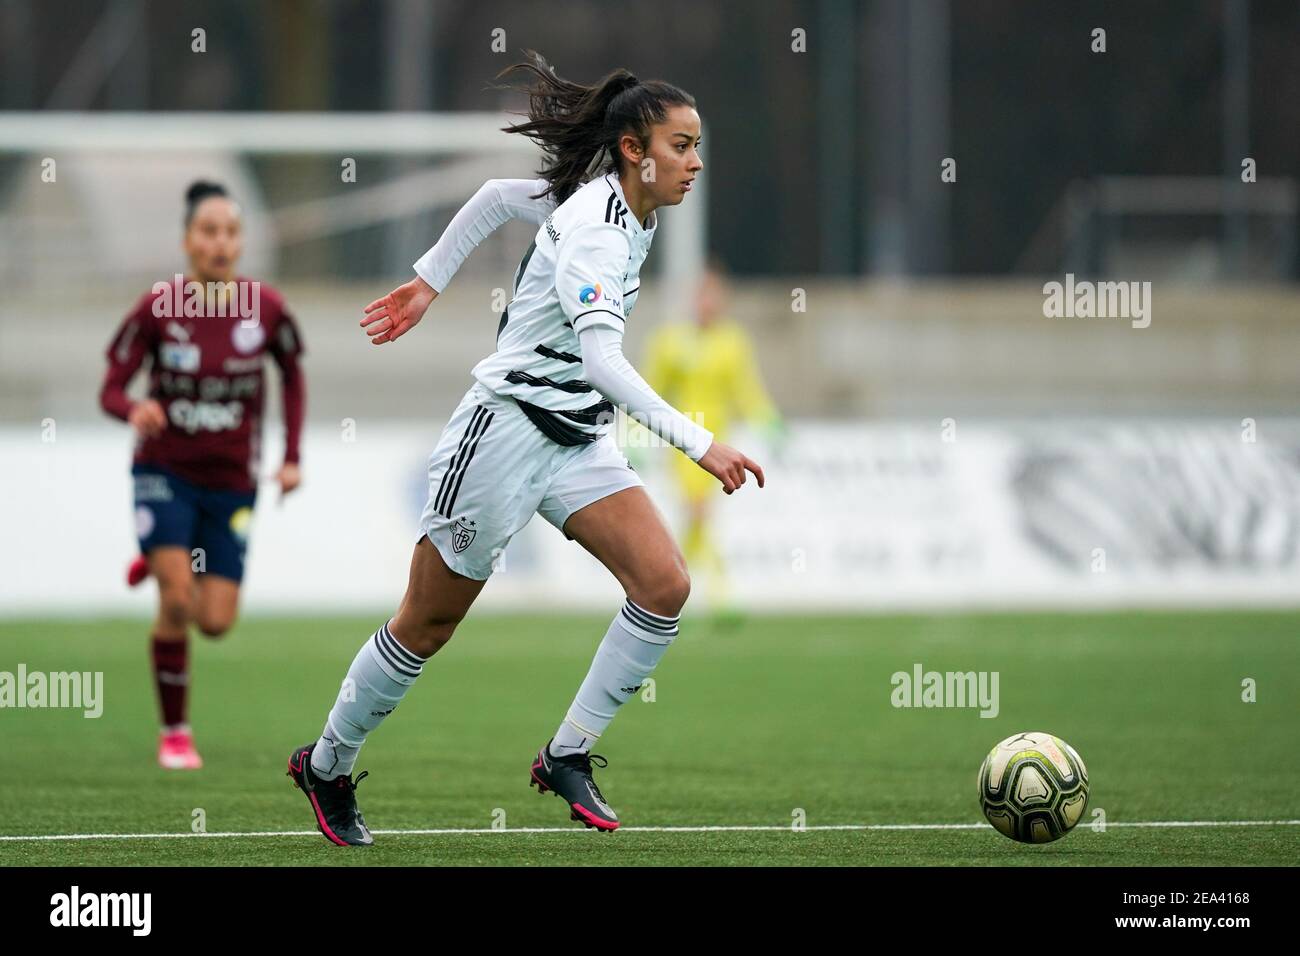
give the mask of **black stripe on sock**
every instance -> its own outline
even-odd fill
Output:
[[[664,636],[669,637],[674,636],[678,633],[677,629],[663,630],[651,627],[633,617],[625,606],[621,609],[621,613],[627,623],[641,630],[650,632],[658,636]]]
[[[425,659],[419,657],[401,645],[392,634],[386,623],[380,630],[382,637],[388,646],[401,660],[418,669],[422,667]]]
[[[667,635],[677,633],[677,626],[666,626],[638,617],[634,608],[626,604],[623,606],[623,612],[627,619],[643,629]]]
[[[672,630],[676,628],[676,622],[669,624],[662,623],[646,617],[634,606],[628,606],[629,615],[646,627],[657,630],[666,631]]]
[[[376,649],[384,660],[396,671],[413,679],[420,676],[420,672],[411,670],[403,665],[396,659],[391,654],[385,647],[380,637],[379,632],[376,632],[374,642]]]
[[[676,616],[667,616],[659,615],[635,604],[631,599],[627,599],[626,603],[639,613],[652,620],[661,622],[667,624],[677,624],[680,619],[680,615]]]
[[[647,626],[662,630],[673,629],[678,623],[676,619],[664,619],[654,616],[629,601],[624,604],[634,619],[642,622]]]

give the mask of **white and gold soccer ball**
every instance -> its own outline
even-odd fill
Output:
[[[1088,800],[1089,786],[1086,768],[1078,753],[1061,739],[1049,733],[1031,732],[1014,735],[1000,742],[990,751],[979,771],[978,782],[980,804],[985,816],[997,830],[1013,840],[1028,843],[1047,843],[1060,838],[1072,829],[1082,817]]]

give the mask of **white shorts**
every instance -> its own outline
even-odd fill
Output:
[[[615,492],[644,484],[609,433],[591,443],[562,446],[543,434],[509,396],[499,396],[476,381],[457,406],[428,461],[429,497],[421,517],[420,536],[427,535],[453,572],[486,581],[509,541],[538,512],[559,530],[572,513]]]

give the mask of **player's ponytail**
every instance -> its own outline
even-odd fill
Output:
[[[593,175],[619,171],[619,138],[629,132],[648,148],[651,125],[664,121],[669,107],[677,105],[695,106],[694,98],[674,85],[658,80],[641,82],[627,70],[618,68],[590,87],[558,77],[540,54],[526,49],[524,62],[514,64],[498,74],[498,79],[518,70],[529,74],[531,82],[519,87],[497,87],[523,91],[529,96],[528,120],[503,128],[508,133],[520,133],[534,140],[547,156],[547,163],[538,173],[550,185],[539,195],[550,195],[560,204]]]

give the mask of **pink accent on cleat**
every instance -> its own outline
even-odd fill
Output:
[[[135,587],[142,583],[149,575],[149,568],[147,560],[143,555],[136,557],[128,567],[127,574],[127,582],[129,587]]]
[[[323,834],[336,845],[345,846],[349,845],[346,841],[339,837],[328,825],[319,804],[316,796],[314,792],[309,792],[308,795],[316,815],[319,827]]]
[[[349,846],[348,842],[341,838],[329,827],[314,791],[306,789],[293,775],[298,774],[303,776],[306,784],[306,775],[309,771],[310,750],[305,748],[299,753],[291,755],[288,762],[289,774],[295,786],[306,793],[311,804],[318,823],[318,827],[324,836],[333,843],[340,846]],[[324,785],[329,785],[334,781],[320,781]],[[298,759],[298,763],[293,762],[295,755]]]
[[[200,769],[203,761],[194,746],[193,737],[189,730],[171,732],[163,731],[160,735],[158,758],[159,765],[166,769]]]
[[[571,808],[575,819],[579,819],[588,825],[597,829],[605,831],[612,831],[617,829],[620,825],[619,821],[610,822],[602,819],[596,816],[578,804],[571,804]]]

